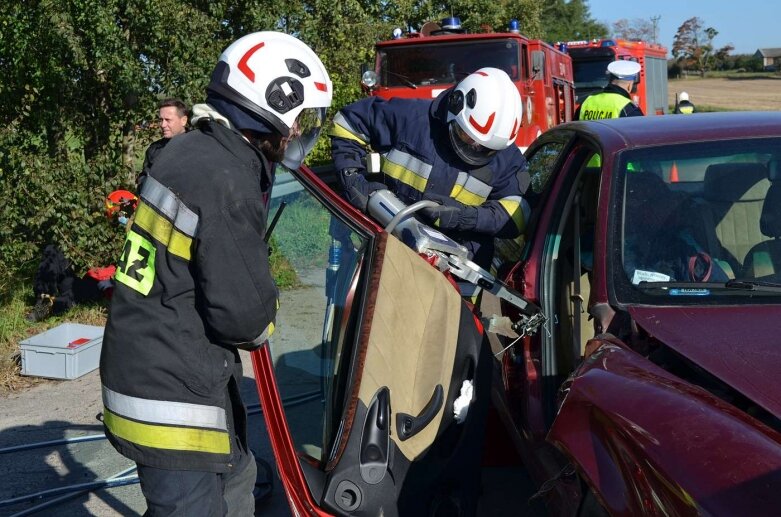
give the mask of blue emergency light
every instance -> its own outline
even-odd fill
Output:
[[[520,31],[520,25],[518,20],[516,19],[511,19],[508,25],[508,28],[509,32],[518,34]]]
[[[447,17],[442,20],[442,29],[449,30],[461,30],[461,21],[459,17]]]

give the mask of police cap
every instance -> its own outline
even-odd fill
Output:
[[[635,61],[623,60],[618,60],[610,63],[607,68],[608,74],[620,80],[636,80],[637,75],[641,69],[641,65]]]

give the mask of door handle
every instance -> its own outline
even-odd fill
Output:
[[[431,422],[442,407],[444,402],[444,390],[442,386],[438,384],[434,389],[432,396],[426,405],[421,411],[419,415],[414,416],[403,413],[398,413],[396,417],[396,425],[399,438],[402,441],[406,440],[417,434]]]
[[[359,460],[359,468],[362,479],[369,484],[377,484],[383,479],[387,470],[389,453],[389,439],[390,431],[388,423],[390,416],[390,396],[388,387],[382,387],[375,394],[369,406],[365,420],[361,440]]]

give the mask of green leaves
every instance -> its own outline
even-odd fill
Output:
[[[0,192],[0,271],[12,273],[37,256],[45,243],[58,242],[79,268],[110,263],[115,257],[123,234],[105,220],[101,208],[105,195],[115,188],[133,188],[133,174],[127,167],[139,168],[146,146],[160,135],[148,126],[155,118],[158,99],[169,96],[179,97],[189,104],[201,102],[212,70],[221,52],[236,38],[258,30],[280,30],[296,35],[311,46],[326,64],[336,89],[330,115],[364,95],[359,86],[361,64],[373,62],[375,41],[388,38],[394,27],[419,29],[425,21],[436,21],[453,14],[461,17],[466,27],[475,32],[484,24],[503,29],[511,18],[519,18],[524,34],[549,38],[555,19],[541,25],[542,3],[532,0],[456,0],[450,3],[415,0],[304,0],[40,0],[32,2],[8,2],[0,17]],[[310,164],[329,160],[329,141],[324,135],[309,160]],[[583,4],[582,0],[560,1],[557,5]],[[587,10],[581,10],[581,18],[587,21]]]

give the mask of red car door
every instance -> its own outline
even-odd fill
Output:
[[[416,252],[346,204],[307,168],[293,173],[278,174],[273,206],[287,202],[271,239],[278,282],[289,272],[291,289],[281,285],[277,329],[267,344],[252,354],[259,395],[282,483],[295,515],[417,515],[450,510],[473,514],[478,493],[483,426],[490,396],[490,358],[481,325],[449,279]],[[453,413],[457,398],[468,406],[467,415]],[[460,398],[465,381],[473,390]]]

